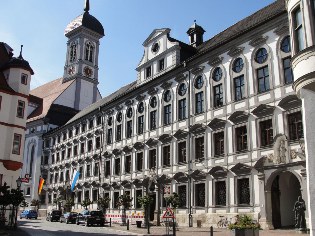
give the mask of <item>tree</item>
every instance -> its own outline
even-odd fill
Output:
[[[152,202],[153,202],[153,198],[148,195],[142,197],[141,196],[138,200],[139,203],[144,210],[145,212],[146,220],[146,224],[149,224],[149,207]]]
[[[31,206],[34,206],[36,211],[38,211],[40,205],[40,201],[37,199],[32,199],[31,202]]]
[[[130,208],[132,206],[131,201],[132,203],[133,198],[129,197],[131,196],[127,194],[124,194],[118,197],[117,206],[119,207],[123,207],[122,221],[124,225],[126,222],[126,210]]]
[[[85,208],[85,210],[87,210],[89,205],[93,204],[92,203],[92,201],[88,198],[84,199],[81,203],[81,206]]]
[[[25,210],[25,208],[29,206],[28,202],[25,201],[25,199],[21,202],[20,207],[24,208],[22,209]]]
[[[64,206],[66,211],[72,212],[71,211],[72,207],[75,205],[74,200],[72,198],[68,198],[65,202],[65,205]]]
[[[170,196],[165,198],[165,199],[167,202],[168,203],[169,203],[174,210],[178,208],[180,203],[179,195],[176,193],[171,194]]]
[[[102,209],[103,212],[105,216],[105,222],[106,220],[106,208],[109,208],[109,203],[111,199],[107,197],[102,197],[104,198],[99,198],[97,201],[97,203],[100,209]]]
[[[57,209],[60,210],[60,206],[62,201],[62,198],[60,197],[56,197],[58,198],[54,199],[53,204],[56,205]]]

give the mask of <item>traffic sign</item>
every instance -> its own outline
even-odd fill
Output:
[[[21,182],[28,183],[29,183],[29,179],[27,178],[21,178]]]
[[[166,210],[166,211],[162,217],[163,218],[175,218],[174,215],[173,210],[172,212],[171,208],[168,207]]]

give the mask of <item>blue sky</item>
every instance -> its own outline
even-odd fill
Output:
[[[184,42],[188,43],[186,32],[195,19],[206,31],[203,39],[207,40],[240,20],[275,1],[273,0],[161,0],[156,1],[144,0],[90,0],[90,13],[102,23],[105,30],[105,37],[101,39],[99,65],[99,89],[103,97],[110,94],[122,86],[136,80],[136,68],[143,54],[143,48],[142,44],[152,31],[157,28],[170,28],[172,37]],[[65,62],[67,39],[64,35],[64,29],[70,21],[83,12],[84,0],[1,0],[0,21],[0,40],[9,44],[14,50],[15,56],[18,56],[21,44],[23,44],[23,57],[29,61],[35,73],[32,78],[31,89],[62,76]]]

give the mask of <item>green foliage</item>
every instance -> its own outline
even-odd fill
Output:
[[[25,200],[24,196],[21,190],[17,189],[11,189],[10,197],[11,201],[11,204],[16,207],[20,205],[23,200]]]
[[[20,207],[22,207],[24,209],[29,206],[28,202],[25,201],[25,199],[21,202]]]
[[[59,210],[59,207],[62,201],[62,197],[56,197],[58,198],[54,199],[53,204],[56,205],[56,206]]]
[[[111,199],[107,197],[103,197],[105,198],[99,198],[97,201],[98,206],[105,212],[105,209],[109,207],[109,203]]]
[[[143,209],[147,209],[152,202],[153,202],[153,198],[147,195],[146,196],[140,197],[138,200],[139,203]]]
[[[0,204],[3,208],[11,204],[10,192],[9,189],[10,187],[6,185],[6,184],[5,182],[3,186],[0,186]]]
[[[74,200],[72,198],[68,198],[65,202],[65,207],[71,208],[72,207],[75,205]]]
[[[126,194],[124,194],[118,197],[117,206],[119,207],[123,206],[125,208],[123,209],[128,209],[132,206],[131,201],[132,203],[133,198],[132,198],[128,195]]]
[[[81,202],[81,206],[85,208],[87,211],[88,206],[92,204],[93,202],[88,198],[85,199]]]
[[[251,217],[252,216],[244,215],[238,216],[237,214],[236,218],[236,222],[233,224],[231,224],[227,227],[231,230],[236,229],[260,229],[260,227],[259,223],[254,223]]]
[[[168,198],[167,196],[165,199],[167,202],[167,203],[171,204],[172,208],[175,209],[179,207],[180,202],[179,195],[176,193],[171,194]]]

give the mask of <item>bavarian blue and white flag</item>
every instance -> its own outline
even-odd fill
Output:
[[[71,187],[71,191],[73,191],[75,186],[80,174],[76,169],[74,169],[72,179]]]

